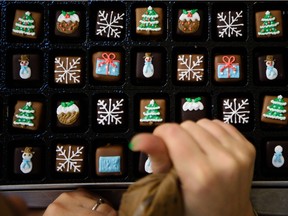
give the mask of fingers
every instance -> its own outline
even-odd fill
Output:
[[[53,203],[49,205],[44,214],[44,216],[52,216],[56,215],[71,216],[79,216],[77,215],[86,216],[116,216],[117,214],[115,210],[111,207],[107,201],[101,198],[105,202],[100,202],[100,197],[92,194],[83,189],[80,189],[75,191],[62,193]]]
[[[140,151],[145,153],[149,155],[151,161],[153,173],[163,173],[168,172],[171,166],[171,162],[168,153],[168,151],[162,139],[158,137],[151,134],[146,133],[142,133],[137,135],[133,137],[130,143],[130,146],[131,150],[136,151]]]
[[[157,127],[154,131],[153,134],[161,138],[165,143],[174,166],[178,172],[179,176],[185,176],[185,172],[188,170],[197,170],[200,164],[204,164],[205,162],[204,152],[203,151],[193,137],[185,130],[181,126],[177,124],[170,123],[166,123]]]

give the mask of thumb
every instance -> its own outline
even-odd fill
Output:
[[[129,144],[129,148],[133,151],[140,151],[146,153],[150,158],[152,166],[153,173],[164,173],[169,171],[172,165],[168,154],[168,151],[165,144],[162,139],[156,136],[149,133],[142,133],[134,136]]]

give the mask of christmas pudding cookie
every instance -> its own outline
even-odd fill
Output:
[[[12,58],[12,79],[15,81],[40,81],[41,79],[41,70],[42,72],[41,65],[41,59],[39,55],[37,54],[14,54]]]
[[[197,9],[182,9],[178,11],[179,18],[178,19],[178,23],[177,34],[182,35],[192,35],[196,34],[199,30],[200,29],[201,19]]]
[[[226,11],[218,11],[216,21],[216,37],[219,39],[232,39],[241,38],[245,36],[245,26],[243,16],[244,13],[243,10],[230,10]]]
[[[283,81],[285,78],[284,67],[283,55],[281,54],[274,54],[270,55],[263,55],[258,57],[258,62],[259,78],[260,82],[267,82],[276,81],[278,84],[280,80],[281,81]]]
[[[55,35],[59,36],[63,36],[76,37],[80,36],[80,27],[79,29],[80,21],[80,13],[75,11],[67,11],[61,10],[63,11],[57,11],[56,16],[56,22]]]
[[[266,161],[267,167],[274,169],[280,169],[278,168],[284,169],[282,168],[286,169],[288,168],[288,164],[286,160],[288,155],[287,153],[288,147],[288,142],[286,141],[267,141],[266,146]]]
[[[154,7],[150,6],[147,8],[136,8],[135,13],[136,11],[136,34],[141,35],[150,35],[154,36],[163,34],[163,9],[158,7],[152,8]]]
[[[181,98],[180,117],[180,122],[187,120],[197,121],[203,118],[207,118],[208,116],[207,110],[209,110],[209,108],[207,108],[207,101],[206,97],[202,97],[198,96],[200,97],[189,97]]]
[[[104,10],[100,10],[97,12],[96,25],[96,34],[97,38],[112,39],[116,40],[124,38],[125,34],[125,30],[124,26],[125,22],[125,15],[124,11],[112,10],[106,9],[102,9]]]
[[[103,52],[98,52],[94,53],[92,57],[93,69],[93,76],[96,81],[112,82],[116,82],[121,80],[122,72],[121,67],[121,53],[119,52],[109,52],[101,51]]]
[[[70,101],[68,102],[61,102],[57,108],[56,112],[57,114],[57,118],[60,125],[69,126],[73,126],[78,120],[80,115],[80,111],[79,108],[75,102],[76,101]]]
[[[81,145],[63,144],[57,144],[56,147],[56,161],[55,168],[57,173],[69,173],[76,174],[83,173],[84,171],[85,146]]]
[[[96,151],[95,155],[96,169],[96,174],[99,176],[118,176],[123,174],[124,170],[124,166],[123,147],[119,145],[111,145],[107,145],[102,147],[97,148]]]
[[[27,175],[36,174],[40,174],[41,172],[42,166],[42,162],[41,158],[43,158],[42,152],[40,147],[31,147],[25,146],[27,147],[19,147],[15,148],[14,153],[14,174],[23,174]]]
[[[166,110],[166,101],[163,99],[141,99],[140,102],[140,116],[139,123],[140,121],[140,126],[155,126],[165,122]]]
[[[204,80],[204,55],[202,54],[179,54],[177,57],[177,75],[176,80],[180,82],[199,83],[203,82]]]
[[[251,107],[249,98],[245,97],[229,97],[221,99],[222,107],[222,120],[224,123],[231,124],[239,126],[240,125],[247,126],[251,121]]]
[[[54,81],[56,84],[63,85],[77,85],[81,84],[82,80],[82,58],[79,56],[57,56],[55,57],[54,66]]]
[[[21,101],[17,101],[16,105],[15,106],[15,111],[14,113],[12,126],[15,128],[18,128],[30,130],[35,130],[39,129],[41,121],[43,105],[41,102]]]
[[[214,80],[217,82],[222,83],[237,82],[242,81],[244,76],[243,73],[244,73],[241,60],[241,56],[239,55],[234,55],[228,54],[230,55],[216,55],[214,61]]]
[[[20,10],[16,10],[14,20],[14,24],[12,30],[12,35],[20,37],[27,38],[36,39],[39,35],[41,20],[42,14],[38,12]]]
[[[265,123],[271,124],[286,125],[287,125],[288,121],[287,116],[288,116],[287,112],[288,106],[287,107],[288,99],[288,98],[283,97],[282,95],[277,95],[279,96],[265,96],[264,99],[261,117],[261,121]]]
[[[283,36],[283,32],[282,21],[283,23],[282,16],[282,11],[280,10],[266,10],[268,11],[264,11],[256,12],[255,17],[256,33],[256,37],[259,38],[268,38],[272,37],[274,38],[278,38]]]

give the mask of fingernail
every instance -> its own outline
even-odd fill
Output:
[[[131,151],[133,151],[134,145],[132,142],[129,142],[128,147]]]

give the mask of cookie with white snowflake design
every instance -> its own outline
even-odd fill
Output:
[[[60,124],[60,125],[69,126],[76,126],[79,121],[80,113],[79,105],[77,105],[78,103],[78,101],[69,101],[67,102],[60,102],[60,103],[57,108],[56,112],[57,114],[57,119]]]
[[[64,85],[80,85],[82,81],[82,75],[81,71],[82,67],[82,60],[80,56],[56,56],[54,60],[54,82],[55,84]]]
[[[221,118],[223,122],[228,124],[232,124],[236,126],[245,126],[250,125],[253,119],[254,118],[251,118],[252,111],[251,113],[252,107],[251,101],[249,97],[240,97],[234,96],[236,97],[226,97],[221,99],[222,110],[221,117]]]
[[[96,98],[95,103],[96,101],[96,119],[95,123],[97,130],[111,132],[116,131],[120,131],[125,130],[127,125],[127,121],[126,98],[124,97],[106,97],[106,95],[103,95],[103,97]]]
[[[80,20],[81,13],[78,11],[71,10],[67,11],[66,10],[56,11],[56,15],[55,34],[57,36],[75,37],[79,37],[81,33],[80,28],[81,23]]]
[[[242,39],[246,37],[245,12],[245,11],[240,9],[238,10],[221,10],[217,11],[215,19],[216,21],[216,25],[215,38],[216,38],[220,40],[227,40],[234,39],[232,40],[238,39],[236,40]]]
[[[96,27],[95,34],[97,38],[99,38],[107,40],[120,40],[124,38],[125,34],[125,12],[121,10],[101,9],[102,10],[98,10],[96,18]]]
[[[200,83],[202,83],[205,79],[204,75],[205,71],[205,58],[203,54],[179,54],[177,57],[177,73],[176,80],[179,82]]]
[[[76,174],[83,173],[84,171],[85,146],[81,145],[63,144],[57,144],[56,147],[55,168],[56,172],[59,173],[72,173]]]

